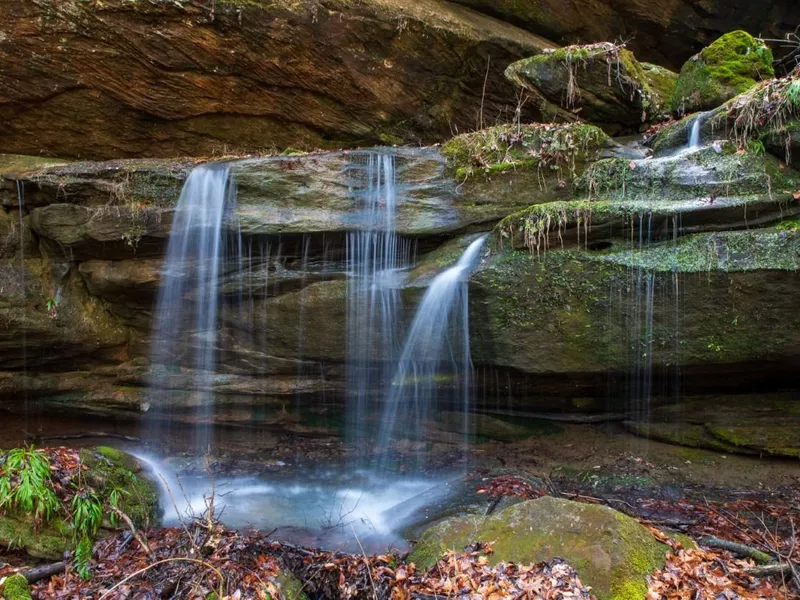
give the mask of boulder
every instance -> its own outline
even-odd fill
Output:
[[[668,547],[660,542],[643,526],[633,519],[606,506],[580,503],[546,496],[514,505],[488,517],[472,516],[452,518],[430,528],[422,536],[407,559],[421,569],[429,569],[441,555],[449,550],[463,551],[468,545],[477,542],[489,542],[495,551],[488,557],[491,564],[503,561],[528,565],[560,557],[576,568],[581,579],[602,600],[627,600],[644,597],[648,591],[647,576],[663,566]]]
[[[626,39],[631,49],[642,59],[678,70],[685,59],[720,36],[738,28],[756,32],[768,38],[783,38],[787,31],[793,31],[800,19],[800,7],[792,0],[780,0],[769,3],[769,10],[749,0],[672,0],[668,2],[657,2],[653,0],[587,0],[566,3],[560,0],[454,0],[485,13],[517,24],[524,28],[541,34],[562,45],[583,43],[587,40],[603,40]]]
[[[526,250],[496,252],[474,271],[470,285],[470,325],[472,358],[476,367],[504,368],[514,375],[533,372],[543,378],[559,373],[572,375],[567,389],[577,389],[584,382],[597,392],[598,386],[617,400],[615,406],[625,409],[625,391],[608,392],[608,373],[645,372],[668,387],[676,366],[680,365],[683,390],[695,389],[714,373],[728,377],[715,383],[721,388],[742,390],[781,380],[779,364],[784,363],[783,377],[800,362],[800,336],[796,328],[784,325],[793,321],[790,299],[800,283],[794,271],[798,266],[798,234],[771,229],[760,232],[736,232],[688,235],[675,246],[671,240],[653,244],[642,250],[613,246],[605,250],[551,249],[537,255]],[[651,339],[643,335],[652,317]],[[765,364],[774,365],[773,375],[766,375]],[[592,385],[591,373],[604,374]]]
[[[638,131],[643,124],[660,116],[668,99],[661,96],[658,88],[651,87],[648,75],[630,51],[613,43],[605,42],[582,46],[572,46],[542,53],[514,63],[506,71],[506,77],[546,101],[550,106],[544,112],[567,119],[579,119],[599,125],[613,133],[621,131]]]
[[[514,60],[552,46],[546,39],[445,0],[400,1],[396,0],[315,0],[307,2],[224,0],[212,3],[112,0],[97,6],[73,0],[57,5],[25,0],[0,6],[0,22],[6,23],[0,48],[0,86],[7,92],[0,102],[0,116],[9,127],[4,136],[5,152],[98,158],[226,154],[275,147],[312,148],[440,140],[448,136],[452,126],[464,130],[475,126],[476,113],[483,109],[487,117],[513,110],[513,89],[502,79],[502,68]],[[31,62],[32,54],[45,58]]]
[[[85,483],[91,486],[97,493],[102,504],[108,503],[111,492],[116,490],[119,497],[118,507],[129,516],[136,526],[144,528],[157,525],[160,519],[158,488],[144,471],[142,465],[131,455],[110,447],[81,449],[81,460],[88,468],[84,473]],[[74,534],[71,526],[63,514],[43,524],[35,524],[31,516],[12,509],[0,516],[0,542],[6,545],[14,545],[23,549],[30,555],[44,559],[61,560],[65,551],[72,549]],[[100,533],[108,534],[115,528],[106,519]]]
[[[769,79],[774,76],[773,59],[772,52],[764,42],[743,31],[735,31],[724,35],[692,57],[684,64],[680,72],[672,99],[672,112],[683,114],[690,112],[710,110],[720,106],[728,100],[752,87],[760,81]]]

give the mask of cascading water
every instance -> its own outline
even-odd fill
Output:
[[[348,234],[346,242],[346,256],[348,275],[347,304],[347,344],[348,432],[352,439],[362,438],[368,425],[369,399],[382,396],[389,373],[385,372],[386,367],[397,357],[399,350],[397,328],[401,302],[399,280],[402,270],[410,266],[413,246],[410,240],[401,238],[396,232],[397,194],[395,176],[395,158],[392,154],[376,152],[354,154],[348,167],[354,198],[361,208],[357,230]]]
[[[687,150],[692,151],[699,149],[701,146],[701,129],[705,114],[701,113],[695,117],[689,130],[689,134],[687,146]]]
[[[397,438],[423,434],[432,408],[436,405],[441,389],[451,390],[454,397],[460,401],[464,421],[463,432],[468,434],[472,368],[469,337],[468,300],[468,286],[466,278],[473,266],[487,237],[485,234],[471,243],[456,264],[435,277],[423,296],[407,338],[390,387],[383,416],[379,443],[384,452]]]
[[[226,247],[223,224],[235,201],[235,191],[230,174],[230,165],[226,163],[212,163],[196,167],[187,178],[177,204],[156,308],[151,356],[156,369],[152,380],[154,413],[170,407],[169,376],[180,367],[190,367],[191,386],[194,391],[194,445],[199,453],[207,452],[212,442],[213,388],[217,350],[217,315],[220,295],[219,280]],[[236,229],[234,245],[241,257],[241,239]]]

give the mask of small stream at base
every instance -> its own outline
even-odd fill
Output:
[[[408,544],[398,532],[434,494],[429,493],[433,489],[447,489],[440,485],[445,479],[380,476],[371,471],[328,468],[290,478],[255,476],[213,477],[207,474],[178,475],[162,461],[148,454],[130,450],[148,469],[160,488],[164,525],[175,526],[205,512],[213,493],[215,513],[226,526],[239,529],[253,528],[266,532],[272,531],[281,540],[330,549],[356,551],[362,546],[368,551],[383,551],[388,547],[403,548]]]

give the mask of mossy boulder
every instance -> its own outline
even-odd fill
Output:
[[[491,563],[505,561],[527,564],[561,558],[576,568],[583,582],[590,586],[600,600],[640,600],[648,592],[647,576],[663,566],[668,547],[655,539],[651,533],[634,519],[605,506],[585,504],[549,497],[516,504],[484,519],[476,516],[450,519],[426,530],[408,558],[423,570],[431,567],[440,555],[449,550],[461,550],[475,541],[492,542],[494,553],[488,557]]]
[[[760,81],[774,77],[773,58],[771,50],[760,40],[743,31],[734,31],[721,37],[686,62],[681,70],[672,99],[672,111],[678,113],[691,112],[716,108],[735,96],[747,90]]]
[[[120,450],[103,446],[94,448],[80,450],[81,461],[89,468],[83,474],[85,481],[96,490],[102,503],[106,505],[113,490],[120,491],[119,508],[128,515],[137,526],[146,527],[157,524],[160,518],[157,487],[145,475],[139,462],[132,456]],[[0,516],[0,544],[23,549],[32,556],[45,559],[60,560],[65,552],[73,547],[73,530],[65,518],[57,517],[46,523],[35,523],[31,516],[13,510]],[[101,534],[114,528],[106,519]]]
[[[615,144],[604,132],[595,126],[577,123],[555,125],[551,124],[532,123],[524,125],[501,125],[454,137],[443,145],[441,153],[448,161],[448,167],[458,180],[464,181],[472,177],[486,177],[505,172],[529,171],[542,175],[549,180],[555,174],[560,181],[570,180],[578,174],[587,163],[597,159],[603,151],[614,148]]]
[[[669,84],[662,81],[660,75],[649,75],[630,51],[611,43],[599,43],[588,45],[567,47],[543,53],[511,64],[506,71],[507,78],[545,100],[549,105],[550,114],[572,119],[577,118],[600,125],[612,132],[638,130],[642,124],[660,116],[668,99],[662,96],[659,89],[666,90]],[[651,84],[658,83],[658,88]]]
[[[26,579],[22,574],[17,573],[8,577],[3,584],[2,593],[2,600],[30,600],[32,597],[30,591],[30,587]]]

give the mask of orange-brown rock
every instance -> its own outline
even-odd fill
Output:
[[[503,79],[503,70],[514,60],[534,54],[552,44],[528,32],[445,0],[215,0],[89,0],[17,0],[0,3],[0,118],[4,122],[3,152],[96,158],[193,155],[290,147],[323,147],[440,140],[457,130],[473,129],[482,117],[487,124],[514,116],[515,88]]]

